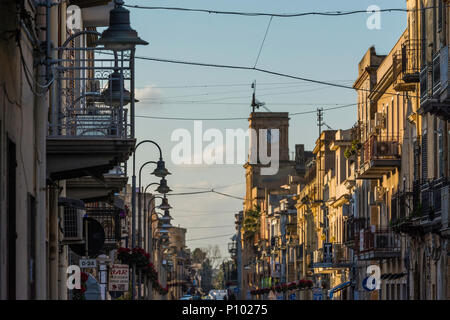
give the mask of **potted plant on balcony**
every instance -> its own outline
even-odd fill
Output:
[[[279,284],[275,286],[275,291],[279,293],[282,292],[282,286]]]
[[[124,248],[122,247],[117,250],[117,257],[121,262],[125,264],[129,264],[129,263],[131,256],[131,249],[128,248]]]
[[[300,280],[299,280],[297,284],[297,288],[301,290],[302,289],[306,288],[306,281],[302,279]]]

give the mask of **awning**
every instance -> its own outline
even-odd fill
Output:
[[[329,298],[332,299],[334,294],[335,293],[340,291],[350,286],[351,285],[351,281],[347,281],[347,282],[342,283],[332,289],[331,288],[328,292],[329,294]]]

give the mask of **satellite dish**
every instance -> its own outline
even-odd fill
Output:
[[[83,220],[83,229],[84,239],[88,239],[88,254],[89,258],[95,258],[100,254],[104,244],[105,240],[105,232],[103,226],[96,220],[92,218],[86,217]],[[86,256],[86,251],[85,244],[70,244],[69,246],[71,250],[75,253],[80,256]],[[87,224],[87,230],[88,234],[86,238],[86,222]]]

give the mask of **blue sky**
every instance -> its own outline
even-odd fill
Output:
[[[136,115],[197,118],[246,117],[250,114],[251,84],[255,79],[257,83],[257,96],[271,111],[296,112],[315,110],[317,106],[325,108],[357,102],[354,90],[334,88],[251,71],[220,69],[137,60],[136,77],[137,97],[142,101],[136,105]],[[379,54],[387,54],[406,27],[406,13],[381,13],[381,30],[370,30],[366,27],[367,13],[340,17],[311,16],[291,18],[273,18],[257,67],[296,76],[351,85],[357,77],[357,65],[368,48],[373,45]],[[150,45],[137,48],[137,55],[169,59],[253,67],[270,18],[138,9],[131,8],[132,26]],[[245,169],[240,165],[186,166],[174,165],[170,160],[171,150],[176,143],[170,140],[172,131],[181,127],[193,131],[193,121],[163,120],[136,118],[136,134],[138,140],[153,139],[161,145],[169,170],[173,173],[168,178],[169,186],[177,193],[227,186],[217,190],[241,197],[245,195]],[[341,0],[304,1],[282,0],[274,1],[260,0],[172,1],[128,0],[126,4],[139,5],[195,8],[230,11],[293,13],[315,11],[364,10],[372,4],[384,8],[406,8],[406,0]],[[185,196],[171,196],[173,223],[188,228],[187,239],[193,239],[234,233],[234,213],[242,209],[242,201],[213,194]],[[311,150],[318,133],[315,114],[291,117],[289,137],[291,152],[295,144],[304,143],[307,150]],[[334,129],[351,127],[356,120],[356,107],[325,112],[324,121]],[[247,120],[231,121],[203,121],[203,127],[222,130],[236,128],[247,129]],[[226,248],[230,236],[187,242],[191,248],[218,244],[224,257],[228,255]],[[146,161],[157,159],[156,149],[149,145],[140,149],[137,154],[137,168]],[[143,178],[144,185],[156,181],[147,173]],[[195,85],[199,88],[166,88]],[[197,228],[214,226],[219,228]]]

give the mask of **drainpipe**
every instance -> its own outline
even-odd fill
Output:
[[[46,196],[46,140],[48,124],[47,122],[49,101],[49,94],[41,96],[35,96],[36,111],[34,119],[36,131],[35,140],[36,149],[35,153],[36,161],[36,188],[35,192],[36,196],[36,238],[32,240],[37,241],[36,250],[35,284],[36,290],[36,299],[41,300],[48,298],[47,285],[48,281],[46,271],[47,258],[46,243],[46,225],[47,221]],[[43,7],[38,7],[39,14],[37,17],[36,25],[38,28],[45,27],[45,21],[43,18],[45,14]],[[41,83],[46,74],[46,67],[42,64],[38,64],[38,76],[36,81]],[[46,38],[46,32],[41,31],[38,35],[40,42],[44,42]],[[37,61],[43,58],[43,54],[39,54],[36,58]]]

